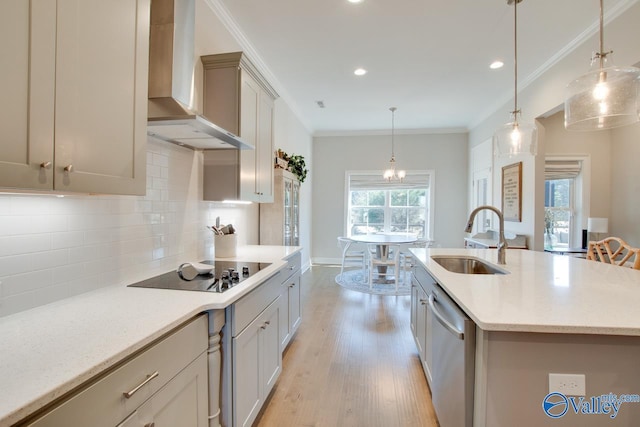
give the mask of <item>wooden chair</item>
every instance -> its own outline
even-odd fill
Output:
[[[599,241],[590,241],[588,245],[587,255],[587,259],[597,261],[608,263],[621,266],[628,266],[634,269],[640,270],[640,248],[633,248],[620,238],[616,237],[609,237]],[[612,247],[611,242],[615,242],[614,245],[615,251]]]
[[[370,288],[372,288],[374,276],[382,277],[386,278],[389,274],[388,268],[393,266],[393,272],[396,291],[397,292],[401,272],[399,267],[400,245],[396,244],[387,244],[386,253],[380,255],[379,244],[368,244],[369,248],[369,282]]]
[[[340,274],[342,274],[345,267],[353,266],[357,266],[363,269],[366,269],[366,260],[367,258],[365,249],[361,245],[347,237],[337,237],[339,247],[341,247],[342,253],[341,269]]]

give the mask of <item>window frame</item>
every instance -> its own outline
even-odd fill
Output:
[[[587,218],[591,216],[590,209],[591,181],[591,157],[587,154],[549,154],[545,156],[545,161],[577,161],[581,162],[581,170],[577,177],[574,178],[574,216],[572,237],[569,241],[569,247],[574,248],[582,247],[582,236],[583,232],[587,227]],[[543,215],[545,208],[543,204]],[[544,233],[545,229],[544,226],[542,232]],[[544,179],[545,186],[547,180]]]
[[[435,170],[423,170],[415,171],[406,171],[408,176],[419,174],[428,176],[428,183],[426,188],[425,215],[425,225],[426,229],[424,239],[431,241],[433,240],[434,221],[435,181]],[[345,173],[344,210],[343,235],[350,237],[351,233],[350,219],[351,205],[350,189],[351,176],[358,175],[378,175],[382,177],[384,171],[380,170],[347,170]],[[390,206],[391,200],[391,194],[389,190],[393,190],[395,188],[385,188],[385,184],[381,183],[378,188],[385,191],[385,204],[383,208],[385,211],[383,230],[390,230],[382,232],[386,233],[390,233],[391,213],[392,207]]]

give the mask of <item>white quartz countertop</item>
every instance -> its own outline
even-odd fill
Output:
[[[507,250],[506,265],[499,266],[510,273],[505,275],[492,275],[464,274],[450,272],[431,259],[431,255],[467,255],[476,257],[497,265],[497,249],[411,249],[417,259],[452,298],[481,329],[492,331],[507,331],[619,335],[640,336],[640,316],[637,311],[640,306],[640,271],[618,266],[561,255],[525,250]]]
[[[9,426],[46,405],[60,396],[114,365],[164,334],[201,312],[214,309],[222,309],[233,303],[286,265],[284,259],[301,250],[300,247],[266,246],[239,247],[236,258],[223,258],[228,261],[267,262],[272,264],[248,278],[230,290],[219,294],[213,293],[128,287],[124,285],[107,287],[9,316],[0,318],[0,427]]]

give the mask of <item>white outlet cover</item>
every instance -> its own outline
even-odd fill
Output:
[[[549,373],[549,393],[556,392],[571,396],[586,396],[586,379],[584,374],[565,374]]]

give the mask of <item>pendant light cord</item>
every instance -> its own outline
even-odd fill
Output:
[[[390,110],[392,113],[392,131],[391,135],[392,149],[392,159],[395,159],[394,140],[394,122],[396,107],[391,107]]]
[[[518,77],[517,52],[517,4],[522,0],[515,0],[514,3],[514,110],[513,112],[514,116],[514,120],[517,124],[517,114],[519,113],[518,106],[517,75]]]
[[[603,20],[604,22],[603,13],[603,0],[600,0],[599,33],[600,31],[599,38],[599,53],[598,55],[599,59],[599,63],[601,70],[604,66],[604,61],[607,54],[604,51],[604,33],[603,26],[604,28]]]

